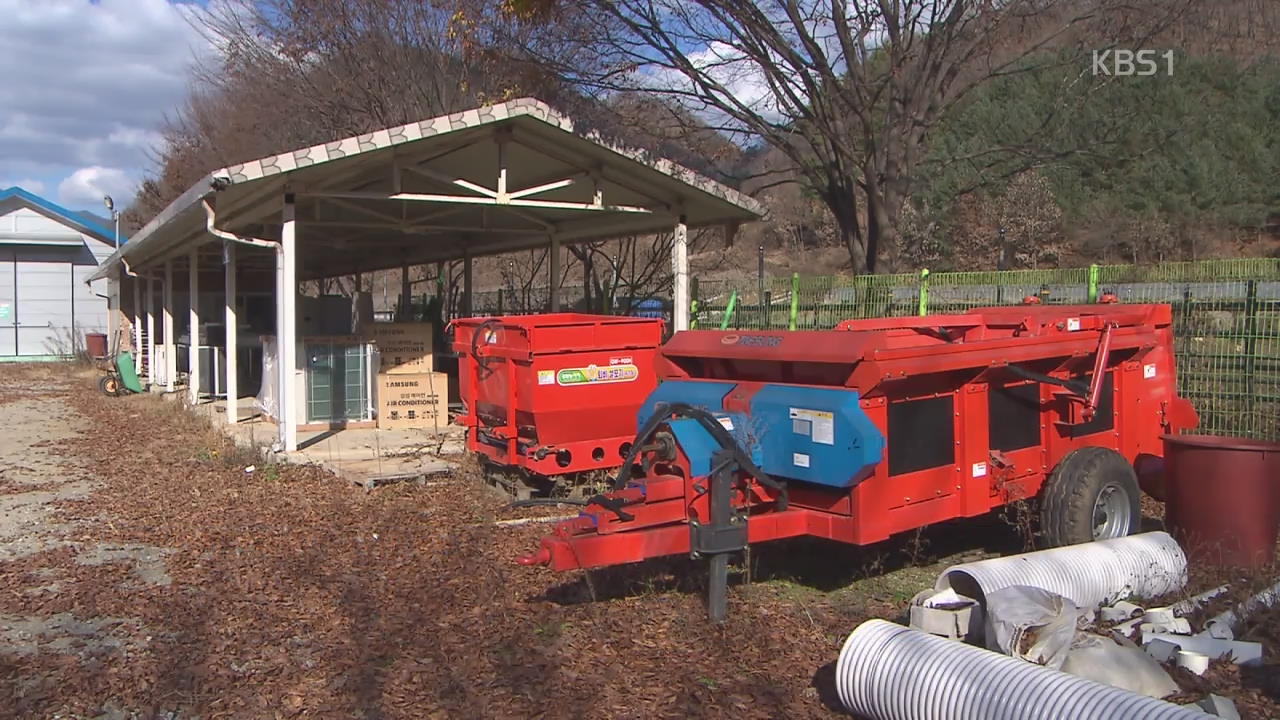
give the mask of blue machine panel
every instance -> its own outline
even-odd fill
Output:
[[[767,384],[752,396],[748,415],[723,411],[723,400],[736,383],[709,381],[669,381],[661,383],[650,395],[638,414],[638,426],[648,421],[657,402],[679,402],[710,410],[763,470],[773,476],[838,488],[850,488],[868,476],[883,456],[886,441],[880,431],[861,409],[857,391]],[[720,446],[697,420],[678,418],[668,424],[689,460],[694,477],[710,474],[711,454]]]
[[[662,382],[653,390],[640,409],[637,418],[637,427],[643,426],[652,415],[654,406],[659,402],[674,403],[678,402],[705,409],[714,413],[722,411],[724,406],[723,399],[737,384],[729,382],[672,380]]]
[[[694,477],[704,477],[710,474],[712,455],[721,447],[698,419],[678,418],[668,424],[679,446],[689,459],[691,472]],[[744,430],[749,421],[745,414],[716,412],[722,426],[729,430],[742,448],[746,449],[753,462],[759,465],[764,461],[762,448],[750,445]]]
[[[721,424],[733,434],[741,446],[749,452],[758,464],[761,460],[760,450],[749,444],[745,430],[749,422],[746,416],[736,413],[728,413],[723,410],[723,398],[737,385],[731,382],[674,380],[661,382],[650,395],[638,413],[638,427],[644,425],[653,414],[654,407],[658,402],[683,403],[707,410],[717,416]],[[695,477],[709,475],[712,455],[720,446],[698,420],[678,418],[668,423],[678,444],[690,460],[690,470]]]
[[[885,445],[884,436],[860,408],[858,392],[850,389],[832,389],[774,385],[765,385],[752,397],[749,435],[762,452],[761,468],[770,475],[839,488],[850,488],[867,477],[883,455]]]

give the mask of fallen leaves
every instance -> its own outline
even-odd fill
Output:
[[[58,390],[93,429],[58,450],[84,463],[100,486],[86,499],[61,505],[96,542],[127,543],[172,549],[164,560],[173,585],[155,588],[131,581],[130,567],[76,565],[73,552],[64,548],[0,566],[0,583],[11,588],[48,584],[31,573],[55,568],[62,591],[52,594],[0,596],[0,611],[137,619],[122,655],[99,658],[93,672],[83,659],[45,652],[19,670],[0,658],[0,691],[22,715],[45,716],[56,710],[93,715],[109,697],[120,707],[207,717],[586,717],[825,717],[834,714],[811,688],[815,672],[835,656],[834,642],[856,625],[856,609],[806,608],[736,595],[728,624],[709,626],[701,601],[701,566],[683,559],[605,571],[589,586],[583,576],[517,566],[512,559],[534,547],[548,525],[497,527],[479,520],[512,517],[503,500],[470,473],[430,486],[402,485],[362,493],[312,467],[281,467],[276,482],[245,472],[214,445],[207,426],[171,403],[148,397],[105,398],[81,380],[74,393]],[[22,675],[40,674],[39,692],[20,694]]]

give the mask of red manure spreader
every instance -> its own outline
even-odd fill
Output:
[[[658,383],[653,362],[664,333],[661,319],[556,313],[537,315],[463,319],[454,321],[454,351],[459,354],[459,388],[467,413],[457,420],[468,428],[467,446],[492,466],[514,472],[521,481],[512,486],[519,496],[545,489],[552,478],[619,467],[630,450],[635,431],[635,414]]]
[[[1189,402],[1177,395],[1170,306],[1101,304],[1084,306],[1025,305],[976,309],[966,314],[845,321],[830,331],[768,332],[685,331],[658,350],[654,365],[661,383],[646,397],[635,420],[638,432],[617,445],[627,449],[610,491],[593,497],[578,518],[561,522],[522,563],[561,570],[602,567],[680,553],[710,559],[709,609],[714,620],[726,614],[727,555],[764,541],[807,535],[862,545],[947,519],[977,516],[1019,499],[1038,498],[1042,532],[1050,544],[1068,544],[1127,535],[1139,529],[1139,475],[1161,471],[1162,435],[1194,427],[1199,419]]]

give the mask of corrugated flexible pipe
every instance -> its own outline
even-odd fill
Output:
[[[960,594],[982,601],[988,593],[1010,586],[1031,586],[1046,590],[1069,599],[1081,608],[1097,608],[1132,596],[1151,598],[1181,589],[1187,582],[1187,563],[1185,555],[1174,539],[1163,531],[1056,548],[1019,555],[991,559],[952,566],[940,575],[935,585],[938,590],[952,589]]]
[[[843,705],[856,715],[873,720],[1061,720],[1204,720],[1207,716],[1198,710],[1179,706],[951,640],[915,631],[883,620],[870,620],[857,627],[843,645],[836,667],[836,689]]]

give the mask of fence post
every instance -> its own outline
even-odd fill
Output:
[[[794,332],[797,328],[797,324],[799,304],[799,277],[798,273],[793,273],[792,278],[790,315],[789,320],[788,329]]]
[[[727,330],[737,302],[738,294],[735,288],[732,292],[727,304],[726,309],[719,328],[721,330]]]
[[[503,288],[499,287],[497,291],[497,315],[504,315],[504,295]]]
[[[697,276],[690,279],[690,322],[689,329],[697,329],[698,323],[699,297],[699,284]]]
[[[772,294],[771,290],[765,290],[764,297],[762,303],[762,320],[761,329],[771,329],[772,323]]]
[[[1096,264],[1091,264],[1089,268],[1087,294],[1087,302],[1091,304],[1098,302],[1099,274],[1099,266]]]
[[[767,312],[765,300],[765,250],[762,244],[758,246],[758,263],[757,274],[758,288],[757,303],[760,314],[760,325],[763,330],[766,324]]]
[[[1246,388],[1246,411],[1248,415],[1247,421],[1250,431],[1255,430],[1252,426],[1255,401],[1255,358],[1258,329],[1257,324],[1258,317],[1257,280],[1249,280],[1247,285],[1245,329],[1246,333],[1244,353],[1245,357],[1244,368]]]
[[[919,316],[924,316],[928,314],[928,299],[929,283],[928,279],[930,272],[927,268],[921,270],[920,275],[918,313]]]

